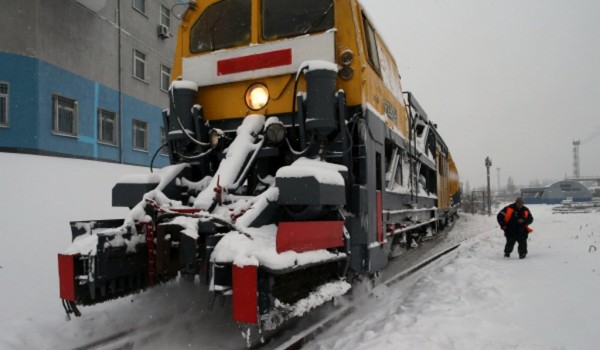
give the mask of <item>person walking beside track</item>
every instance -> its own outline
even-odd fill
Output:
[[[519,258],[521,259],[525,258],[528,252],[527,245],[528,234],[533,231],[529,226],[533,221],[533,217],[529,209],[524,204],[523,197],[518,197],[514,203],[503,208],[497,215],[497,220],[506,238],[506,244],[504,250],[504,257],[509,258],[513,250],[515,243],[518,243],[518,248]]]

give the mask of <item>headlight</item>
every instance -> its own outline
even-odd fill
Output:
[[[263,84],[254,84],[250,86],[246,92],[245,99],[246,103],[249,108],[253,110],[257,110],[262,109],[266,105],[269,100],[269,92],[267,87]]]
[[[343,66],[339,71],[339,75],[342,79],[347,80],[351,79],[353,76],[353,71],[352,67],[348,66]]]
[[[340,63],[345,66],[347,66],[351,64],[353,60],[354,56],[353,52],[350,50],[346,50],[342,52],[340,56]]]
[[[276,145],[280,143],[284,140],[285,136],[285,128],[283,124],[279,121],[277,121],[269,124],[266,128],[265,132],[265,136],[268,142],[272,144]]]
[[[353,52],[350,50],[346,50],[341,53],[340,58],[340,63],[342,64],[342,68],[340,69],[338,73],[340,77],[344,80],[348,80],[352,78],[353,76],[353,68],[349,66],[352,63],[354,56]]]

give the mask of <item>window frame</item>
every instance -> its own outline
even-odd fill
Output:
[[[370,21],[364,13],[362,15],[363,19],[364,37],[364,43],[366,47],[367,56],[367,60],[376,73],[381,77],[381,65],[379,55],[379,49],[377,41],[377,37],[375,29],[370,22]]]
[[[143,82],[147,82],[147,73],[146,75],[147,69],[147,64],[146,60],[147,54],[139,50],[135,49],[133,49],[133,69],[132,74],[134,78],[139,80]],[[142,77],[141,77],[137,74],[139,74],[137,67],[138,60],[142,65]],[[144,56],[139,58],[138,54]]]
[[[148,139],[149,129],[148,122],[136,119],[132,119],[132,147],[134,151],[136,151],[148,153]],[[144,130],[144,148],[137,148],[137,132],[135,132],[139,130]]]
[[[167,143],[166,131],[164,127],[161,127],[160,130],[161,142],[159,146],[160,147],[166,143]],[[162,147],[159,153],[162,156],[167,156],[169,155],[168,148],[167,146],[163,147]]]
[[[79,123],[78,121],[79,117],[78,108],[78,101],[74,99],[58,94],[52,94],[52,134],[61,136],[74,137],[78,137],[79,133],[78,132]],[[59,120],[59,109],[63,109],[69,111],[73,114],[72,127],[73,131],[72,133],[59,130],[60,123]],[[73,101],[73,107],[67,106],[60,106],[61,100]]]
[[[119,138],[118,135],[118,127],[117,129],[118,121],[118,117],[117,113],[103,108],[98,108],[97,114],[98,122],[98,132],[97,139],[99,144],[107,145],[112,146],[117,146]],[[112,129],[113,141],[107,140],[102,137],[104,129],[103,124],[106,114],[112,115],[113,119],[112,121],[113,125]]]
[[[169,7],[161,3],[160,5],[159,14],[159,24],[165,26],[170,29],[171,27],[171,11]],[[167,23],[163,23],[163,19],[167,19]],[[165,11],[167,12],[165,14],[164,10]]]
[[[146,0],[132,0],[132,8],[138,12],[146,16],[146,12],[147,4]],[[138,5],[138,1],[141,2],[141,6],[144,8],[139,8]]]
[[[160,67],[160,90],[166,92],[168,92],[170,86],[171,74],[172,69],[169,67],[165,65],[161,64]]]
[[[5,86],[6,88],[6,92],[4,92],[0,91],[0,99],[5,101],[4,102],[3,106],[4,106],[3,110],[0,110],[0,116],[2,115],[4,116],[4,120],[0,119],[0,127],[4,127],[6,128],[10,127],[10,116],[9,112],[10,92],[10,85],[9,83],[4,81],[0,81],[0,87]]]

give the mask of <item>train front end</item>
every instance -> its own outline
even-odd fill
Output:
[[[338,65],[339,51],[336,47],[334,0],[287,1],[273,0],[224,0],[198,2],[185,12],[180,26],[168,109],[162,112],[171,166],[151,174],[124,178],[113,189],[113,205],[132,208],[129,216],[122,220],[103,220],[72,223],[73,243],[59,258],[61,297],[67,311],[78,313],[77,305],[88,305],[135,292],[176,277],[193,280],[198,277],[215,301],[221,298],[232,299],[234,321],[268,330],[348,291],[351,285],[345,281],[350,245],[343,214],[351,182],[351,134],[346,124],[349,119],[346,94],[339,84],[341,69],[352,69],[352,57],[344,64]]]

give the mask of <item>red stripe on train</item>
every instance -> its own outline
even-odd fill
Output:
[[[219,76],[232,74],[261,69],[278,67],[292,64],[292,49],[286,49],[250,55],[246,56],[227,59],[218,61],[217,64],[217,75]]]
[[[75,258],[80,255],[74,255],[58,254],[58,261],[60,296],[61,299],[72,301],[75,301],[76,294],[75,289]]]
[[[343,231],[344,221],[312,221],[304,222],[280,222],[278,228],[276,239],[276,252],[280,253],[291,250],[299,253],[313,250],[340,247],[344,245],[343,236]]]
[[[232,283],[233,293],[232,297],[233,305],[233,319],[238,322],[253,324],[258,324],[257,277],[257,266],[250,266],[240,267],[234,264],[232,265]]]

